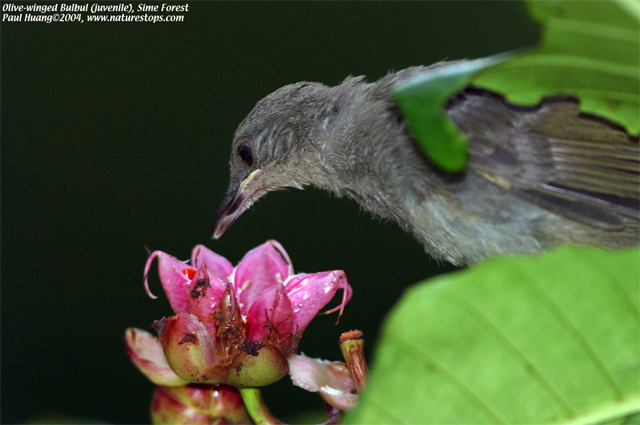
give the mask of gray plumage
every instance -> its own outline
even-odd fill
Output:
[[[362,77],[348,78],[339,86],[331,87],[316,83],[303,82],[286,86],[260,100],[236,131],[232,147],[230,188],[214,223],[214,237],[219,237],[251,203],[268,192],[287,187],[301,188],[310,185],[353,198],[365,209],[378,216],[396,221],[403,228],[414,233],[433,257],[457,264],[470,264],[495,255],[517,253],[535,253],[567,242],[615,248],[638,244],[639,152],[638,141],[616,125],[580,112],[577,99],[566,96],[549,97],[533,108],[510,105],[500,96],[470,87],[450,99],[445,108],[447,114],[470,140],[469,166],[464,172],[456,174],[445,173],[433,164],[418,148],[391,94],[392,84],[425,71],[426,67],[415,67],[388,75],[374,83],[365,83]]]

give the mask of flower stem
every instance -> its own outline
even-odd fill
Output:
[[[256,425],[284,425],[284,423],[277,419],[270,411],[266,405],[262,396],[260,388],[240,388],[239,391],[246,408]]]

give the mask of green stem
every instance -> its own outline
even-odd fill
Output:
[[[270,411],[266,405],[262,396],[260,388],[240,388],[239,390],[246,408],[256,425],[286,425],[276,418]]]

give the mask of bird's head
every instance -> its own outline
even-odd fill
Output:
[[[317,83],[302,82],[283,87],[258,102],[254,108],[239,126],[235,133],[232,145],[230,161],[230,185],[219,209],[213,227],[213,239],[219,238],[251,204],[268,192],[288,187],[301,188],[310,183],[309,174],[318,166],[316,162],[318,148],[315,144],[318,125],[321,121],[326,102],[323,95],[327,87]]]

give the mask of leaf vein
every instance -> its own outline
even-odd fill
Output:
[[[450,295],[452,299],[463,305],[463,308],[494,336],[494,338],[514,356],[522,365],[525,370],[543,387],[562,408],[568,416],[575,416],[576,412],[567,400],[558,390],[541,372],[534,362],[528,360],[524,354],[511,342],[507,336],[470,301],[459,295],[451,291],[445,291]]]
[[[577,340],[591,359],[594,365],[602,375],[617,399],[621,401],[624,397],[623,392],[618,383],[612,374],[608,369],[606,365],[593,346],[586,337],[574,323],[561,307],[556,302],[545,288],[541,285],[536,276],[531,274],[522,268],[518,267],[519,271],[528,277],[527,282],[530,282],[545,301],[549,307],[551,312],[557,317],[559,321]]]
[[[380,401],[372,397],[369,398],[369,403],[375,405],[378,409],[380,411],[388,417],[393,419],[393,423],[399,424],[402,423],[406,423],[406,421],[404,421],[400,418],[396,416],[389,410],[388,406],[388,402],[382,401]]]
[[[565,19],[560,20],[554,19],[550,19],[547,23],[550,31],[555,30],[581,35],[586,35],[595,36],[599,38],[604,39],[611,43],[618,42],[637,42],[637,32],[631,29],[618,27],[612,25],[602,24],[591,22],[587,23],[575,20]],[[549,45],[553,45],[553,41],[549,41]]]
[[[635,81],[638,80],[638,67],[618,64],[590,59],[577,56],[560,55],[549,53],[541,53],[534,58],[524,57],[520,58],[516,61],[501,65],[506,69],[511,69],[533,67],[561,67],[565,73],[567,68],[572,68],[582,72],[586,70],[591,73],[602,73],[608,75],[613,74],[619,77],[623,76]]]
[[[444,379],[448,381],[453,387],[479,409],[485,413],[490,418],[493,423],[507,424],[509,422],[504,418],[482,398],[478,395],[468,386],[434,359],[428,355],[419,347],[415,345],[395,334],[389,334],[388,337],[395,340],[399,344],[405,346],[410,354],[418,361],[425,364],[425,358],[427,364],[435,365],[438,371]]]
[[[591,264],[598,266],[601,271],[601,273],[610,276],[609,281],[622,298],[633,313],[636,318],[639,319],[640,311],[631,298],[630,294],[626,291],[619,281],[610,270],[610,269],[595,257],[591,252],[585,251],[585,256],[589,256],[593,260]]]

